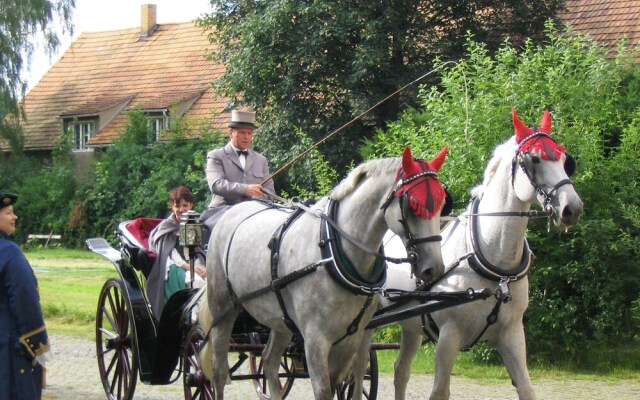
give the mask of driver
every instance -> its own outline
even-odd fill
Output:
[[[230,140],[226,146],[208,152],[207,157],[206,175],[208,186],[212,194],[212,199],[207,209],[202,213],[201,220],[209,232],[205,235],[205,243],[208,243],[208,238],[216,223],[231,206],[252,198],[269,198],[268,193],[274,193],[274,185],[271,179],[262,184],[270,175],[267,159],[259,153],[250,149],[255,134],[255,112],[235,110],[231,112],[231,121],[228,125]]]

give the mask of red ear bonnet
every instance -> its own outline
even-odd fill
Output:
[[[538,131],[551,135],[552,122],[550,112],[547,110],[545,110],[541,119],[540,125],[539,126]]]
[[[552,119],[549,111],[545,110],[540,121],[540,125],[537,130],[525,126],[516,113],[515,108],[512,108],[512,115],[516,138],[516,143],[520,144],[518,152],[523,153],[529,153],[527,152],[538,153],[544,159],[553,161],[561,159],[561,154],[565,152],[565,147],[558,144],[555,140],[550,137],[552,129]],[[537,131],[538,132],[545,135],[537,135],[529,139],[524,143],[523,140]]]
[[[445,201],[446,193],[441,183],[435,174],[441,167],[446,157],[448,147],[444,147],[440,153],[430,162],[413,158],[409,147],[406,147],[403,153],[401,174],[404,181],[396,193],[396,197],[400,198],[404,195],[406,195],[408,205],[416,215],[426,219],[432,218],[441,208],[442,203]],[[411,178],[418,174],[427,172],[433,173],[418,177],[413,180]]]
[[[516,112],[515,108],[512,108],[512,117],[513,125],[516,137],[516,143],[520,143],[523,139],[533,133],[534,131],[532,128],[528,127],[521,121]]]

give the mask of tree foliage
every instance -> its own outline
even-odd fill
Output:
[[[226,72],[215,84],[227,96],[239,95],[242,101],[257,109],[263,124],[262,129],[268,139],[267,156],[276,167],[285,163],[291,156],[289,150],[299,141],[296,132],[300,130],[316,141],[343,125],[404,85],[431,70],[435,59],[456,60],[463,55],[464,34],[471,32],[492,51],[508,36],[516,45],[526,38],[542,38],[544,21],[555,13],[564,2],[559,0],[462,1],[456,0],[348,0],[326,1],[278,0],[269,1],[247,0],[212,0],[213,11],[199,21],[200,25],[210,29],[210,38],[216,46],[212,57],[226,66]],[[401,110],[416,103],[415,90],[390,99],[347,128],[320,149],[341,174],[352,161],[359,161],[358,147],[363,139],[370,138],[374,130],[397,118]]]
[[[449,155],[440,175],[454,196],[459,211],[465,207],[472,187],[482,182],[482,176],[493,148],[513,135],[509,110],[515,106],[525,123],[537,123],[544,108],[551,110],[553,117],[553,134],[578,161],[578,170],[572,181],[585,206],[579,225],[567,233],[547,230],[546,222],[530,221],[528,236],[532,248],[538,256],[530,275],[531,299],[525,325],[529,350],[533,357],[555,358],[559,354],[577,357],[591,344],[601,345],[606,341],[628,340],[638,334],[639,322],[640,269],[638,265],[640,228],[640,193],[638,189],[640,137],[640,99],[628,91],[640,82],[638,68],[631,55],[621,51],[614,60],[605,58],[606,49],[582,37],[561,35],[548,24],[546,41],[538,46],[527,40],[521,50],[506,41],[493,57],[485,46],[469,37],[465,58],[442,73],[440,89],[424,88],[421,92],[422,106],[418,109],[405,112],[399,121],[378,132],[365,151],[368,157],[400,154],[405,145],[410,145],[416,155],[431,158],[444,144],[449,146]]]
[[[71,31],[71,19],[72,11],[75,6],[75,0],[3,0],[0,4],[0,54],[2,54],[0,61],[0,111],[4,108],[6,112],[17,112],[17,102],[24,94],[26,83],[21,77],[23,70],[29,65],[34,48],[33,41],[37,34],[42,34],[47,51],[53,52],[59,46],[59,39],[55,30],[51,29],[54,20],[57,16],[63,24],[65,29]]]
[[[16,232],[12,238],[22,244],[29,233],[42,234],[54,233],[61,234],[66,239],[69,231],[67,219],[71,209],[78,185],[74,176],[73,160],[70,156],[71,148],[71,141],[69,135],[63,135],[54,148],[52,162],[44,163],[34,157],[25,155],[20,152],[11,155],[9,159],[0,163],[0,187],[4,191],[17,193],[19,197],[16,207],[16,212],[19,218]]]
[[[140,110],[129,111],[129,120],[124,132],[113,144],[103,152],[93,166],[92,180],[82,189],[80,195],[74,198],[74,208],[69,217],[69,228],[73,230],[72,235],[80,240],[92,236],[112,238],[118,222],[141,216],[148,217],[164,218],[169,210],[169,191],[180,184],[189,187],[194,194],[196,201],[195,209],[201,211],[206,207],[209,194],[204,173],[207,152],[225,142],[227,137],[218,132],[201,132],[199,139],[186,139],[184,132],[180,129],[182,121],[174,121],[169,140],[161,142],[155,142],[153,131],[148,117]]]

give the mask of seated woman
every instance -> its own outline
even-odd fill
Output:
[[[192,209],[194,202],[194,197],[191,191],[182,185],[170,191],[169,202],[172,211],[168,217],[150,232],[149,243],[150,250],[158,255],[147,280],[147,295],[156,319],[160,320],[165,303],[175,292],[186,287],[191,282],[189,256],[189,249],[179,245],[179,236],[180,218],[182,214]],[[194,287],[202,287],[206,276],[205,259],[202,247],[198,247],[196,251]]]

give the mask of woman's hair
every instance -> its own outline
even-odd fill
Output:
[[[171,190],[169,197],[170,204],[173,205],[178,203],[183,200],[193,204],[194,202],[194,196],[192,192],[188,188],[184,186],[180,186]]]

